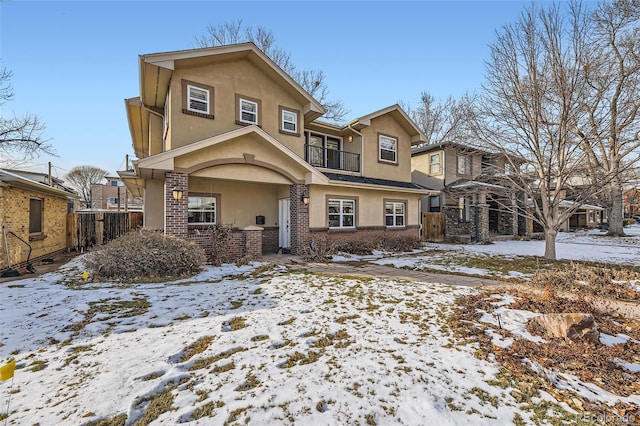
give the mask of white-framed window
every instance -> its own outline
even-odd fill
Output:
[[[385,202],[385,223],[387,227],[405,227],[405,202]]]
[[[462,175],[470,174],[471,170],[470,165],[471,167],[470,157],[466,155],[458,155],[458,174],[464,174]]]
[[[209,90],[194,86],[190,84],[187,84],[187,110],[193,112],[206,114],[210,114],[210,94]]]
[[[254,124],[258,124],[258,103],[256,102],[241,98],[239,100],[239,110],[240,112],[239,121],[243,123]]]
[[[38,198],[30,198],[29,211],[29,234],[38,234],[43,232],[43,200]]]
[[[460,197],[459,200],[459,222],[470,222],[471,217],[470,216],[470,202],[468,198],[464,197]]]
[[[283,131],[294,133],[297,133],[298,129],[297,122],[298,124],[298,116],[296,112],[291,111],[283,109],[281,119],[281,127]]]
[[[440,204],[440,196],[430,196],[429,199],[429,212],[439,212],[441,211]]]
[[[217,202],[216,197],[212,196],[188,196],[188,224],[197,225],[205,225],[216,224],[217,214],[216,216],[217,208],[216,210]]]
[[[436,174],[440,174],[442,173],[441,162],[441,157],[440,153],[434,153],[436,154],[431,154],[429,160],[430,160],[429,167],[429,174],[433,175]]]
[[[329,228],[355,228],[355,200],[337,199],[328,199],[328,218]]]
[[[395,138],[384,135],[379,135],[379,161],[391,162],[396,163],[397,161],[397,139]]]

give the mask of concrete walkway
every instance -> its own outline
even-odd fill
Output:
[[[274,255],[270,256],[264,256],[263,260],[279,264],[283,264],[291,268],[305,270],[309,272],[352,276],[382,278],[403,279],[426,283],[435,283],[473,287],[505,285],[505,281],[496,280],[480,277],[473,277],[442,273],[425,272],[398,268],[391,266],[379,265],[367,262],[327,262],[329,263],[307,261],[300,257],[288,255]]]

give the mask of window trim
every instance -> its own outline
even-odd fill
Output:
[[[385,228],[391,228],[398,229],[407,227],[407,210],[408,200],[388,199],[383,199],[384,223]],[[401,217],[395,211],[396,205],[402,205],[402,216],[401,214],[403,225],[398,225],[396,219],[397,217]],[[387,217],[393,217],[394,225],[387,225]],[[393,213],[387,213],[387,204],[392,204]]]
[[[280,105],[279,106],[279,114],[280,122],[279,133],[286,134],[299,137],[301,135],[299,130],[300,128],[300,111],[296,109],[290,108]],[[295,122],[285,121],[284,117],[285,113],[295,114]],[[295,123],[295,130],[290,130],[285,128],[285,123]]]
[[[391,164],[398,165],[398,139],[397,137],[381,133],[378,133],[378,162],[387,164]],[[393,150],[385,149],[385,151],[394,153],[394,160],[382,159],[382,144],[383,138],[389,139],[394,141],[395,149]]]
[[[429,175],[442,175],[443,171],[442,164],[442,152],[436,152],[438,153],[433,153],[429,154]],[[436,157],[437,156],[438,157],[438,161],[437,163],[438,167],[438,171],[434,173],[433,169],[434,163],[432,163],[432,158]]]
[[[220,194],[202,193],[196,193],[190,192],[187,196],[187,225],[190,227],[198,227],[215,225],[221,223],[220,213],[221,209],[220,204]],[[196,212],[209,212],[213,210],[208,209],[191,209],[188,207],[189,203],[189,198],[197,198],[214,198],[214,222],[189,222],[189,213],[193,211]]]
[[[45,203],[43,198],[35,197],[29,197],[29,237],[41,235],[44,233],[44,217]],[[32,231],[32,201],[36,201],[40,203],[39,224],[39,230]]]
[[[358,227],[357,221],[358,197],[346,197],[342,195],[326,195],[326,212],[327,228],[331,230],[354,230]],[[338,213],[340,217],[340,226],[330,226],[329,215],[331,214],[329,211],[329,201],[340,201],[340,212]],[[342,212],[343,208],[343,202],[353,202],[353,214],[346,214]],[[353,226],[342,226],[343,222],[344,224],[343,217],[346,215],[353,215]]]
[[[214,119],[213,110],[214,112],[214,99],[215,91],[213,86],[208,85],[184,79],[181,80],[182,96],[182,113],[203,118]],[[190,95],[189,88],[191,87],[208,92],[207,107],[207,112],[191,109],[190,104]],[[165,116],[167,115],[167,107],[169,96],[165,102]],[[167,125],[165,131],[166,132],[168,128],[168,119],[165,117],[167,121]]]
[[[236,99],[236,124],[244,126],[252,125],[256,125],[261,127],[261,119],[262,115],[261,110],[261,100],[257,99],[240,94],[236,93],[235,97]],[[256,113],[255,111],[256,118],[256,122],[250,122],[242,119],[242,111],[241,105],[242,101],[250,102],[256,105]]]

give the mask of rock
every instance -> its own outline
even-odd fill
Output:
[[[588,341],[594,343],[599,343],[599,333],[596,327],[594,319],[592,315],[588,313],[565,313],[561,314],[546,314],[534,318],[550,335],[556,337],[567,338],[573,341]]]

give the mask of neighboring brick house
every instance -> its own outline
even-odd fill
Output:
[[[106,184],[94,184],[90,186],[91,194],[91,210],[104,210],[125,212],[128,211],[142,211],[143,201],[141,197],[134,197],[119,177],[115,177],[105,176]]]
[[[194,240],[210,251],[215,223],[233,225],[233,243],[226,249],[236,257],[288,249],[299,254],[314,241],[322,239],[349,240],[376,238],[386,235],[419,237],[419,199],[434,192],[411,182],[411,146],[424,142],[425,138],[415,124],[397,104],[339,126],[319,121],[326,109],[251,42],[233,45],[145,55],[139,56],[141,95],[125,101],[135,154],[134,170],[118,173],[134,195],[144,196],[145,226]]]
[[[513,160],[509,161],[506,156],[458,143],[446,142],[418,147],[412,150],[412,176],[413,182],[433,189],[440,190],[441,194],[436,194],[422,200],[421,206],[422,212],[441,212],[445,219],[445,235],[447,240],[462,242],[487,242],[500,238],[510,238],[528,234],[527,222],[522,214],[526,211],[524,195],[514,190],[508,179],[512,167],[519,166],[519,162]]]
[[[1,240],[0,271],[5,271],[9,266],[9,261],[12,268],[21,271],[25,268],[29,254],[29,244],[31,248],[30,261],[51,257],[67,249],[66,220],[68,212],[77,196],[73,191],[66,187],[58,180],[51,179],[52,185],[43,182],[42,177],[47,175],[28,172],[11,171],[0,169],[0,224],[3,231],[0,235]],[[7,249],[10,255],[7,259]]]

